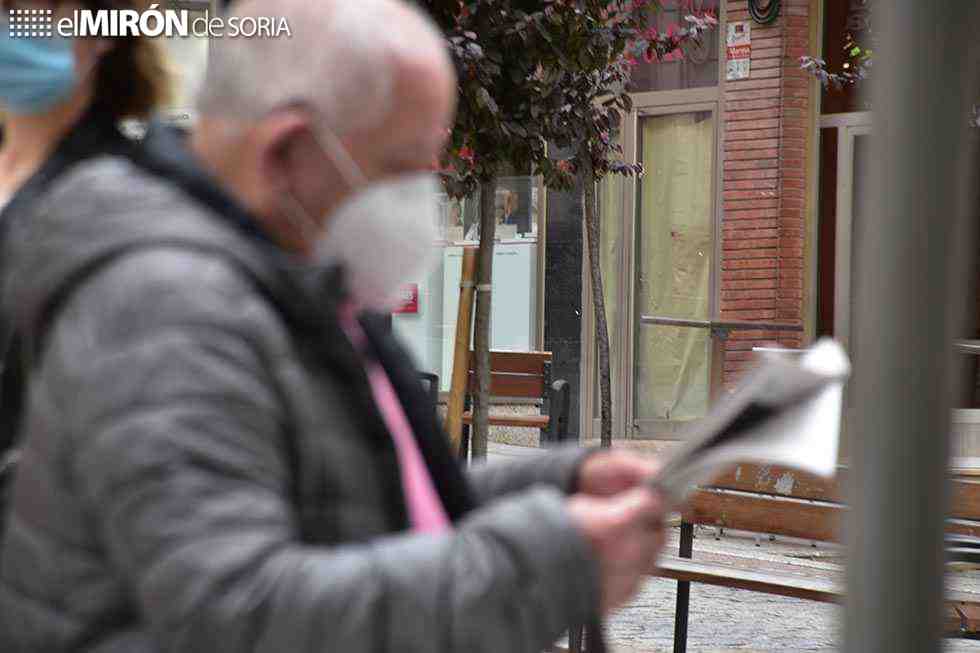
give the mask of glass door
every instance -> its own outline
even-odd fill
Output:
[[[708,321],[712,313],[715,266],[715,228],[716,122],[713,104],[677,113],[640,114],[637,129],[637,151],[645,173],[638,183],[634,232],[634,268],[632,290],[632,413],[633,436],[642,438],[673,439],[677,428],[706,414],[711,390],[711,333],[705,328],[641,324],[640,316]]]

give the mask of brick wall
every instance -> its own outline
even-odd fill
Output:
[[[752,25],[752,55],[750,79],[723,83],[724,96],[723,225],[720,311],[724,319],[803,322],[803,311],[807,128],[813,93],[811,83],[798,64],[799,57],[810,52],[810,0],[783,0],[781,17],[771,26]],[[725,383],[734,383],[740,372],[751,365],[753,346],[776,342],[788,347],[800,347],[801,335],[761,331],[734,332],[726,345]],[[727,21],[750,21],[746,0],[727,0]]]

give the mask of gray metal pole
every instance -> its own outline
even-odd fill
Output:
[[[851,501],[854,508],[848,534],[850,546],[844,649],[853,653],[928,653],[940,650],[943,579],[943,536],[950,413],[957,386],[952,339],[964,336],[969,275],[977,273],[967,260],[976,255],[965,167],[977,164],[968,151],[967,120],[974,99],[966,90],[976,81],[966,75],[970,14],[976,14],[976,1],[895,0],[877,3],[873,20],[883,41],[876,50],[873,72],[874,128],[870,165],[873,184],[855,219],[854,287],[852,355],[856,368],[850,389],[854,412],[848,428],[855,456]]]

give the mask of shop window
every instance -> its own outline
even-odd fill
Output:
[[[496,226],[493,271],[493,298],[491,318],[491,347],[495,350],[528,352],[538,348],[539,224],[539,180],[534,177],[525,175],[498,177],[495,204]],[[393,315],[393,328],[413,354],[419,368],[440,375],[442,391],[449,390],[458,308],[462,256],[464,247],[479,245],[479,193],[474,196],[459,200],[440,195],[439,239],[435,244],[438,264],[425,279],[407,280],[408,309]]]
[[[635,92],[677,90],[717,86],[719,78],[719,29],[715,28],[704,35],[699,43],[691,42],[681,49],[667,56],[665,60],[639,61],[634,69],[630,91]],[[660,9],[652,12],[650,27],[662,33],[669,33],[687,26],[685,16],[711,14],[717,18],[719,14],[719,0],[663,0],[660,4]]]

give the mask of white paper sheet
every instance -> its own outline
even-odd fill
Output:
[[[681,504],[696,485],[707,482],[735,463],[777,464],[826,477],[834,476],[837,463],[844,384],[850,372],[850,363],[841,346],[833,340],[822,339],[796,361],[777,356],[767,356],[760,367],[747,377],[734,394],[718,403],[704,419],[700,420],[685,434],[688,444],[668,460],[655,483],[674,505]]]

